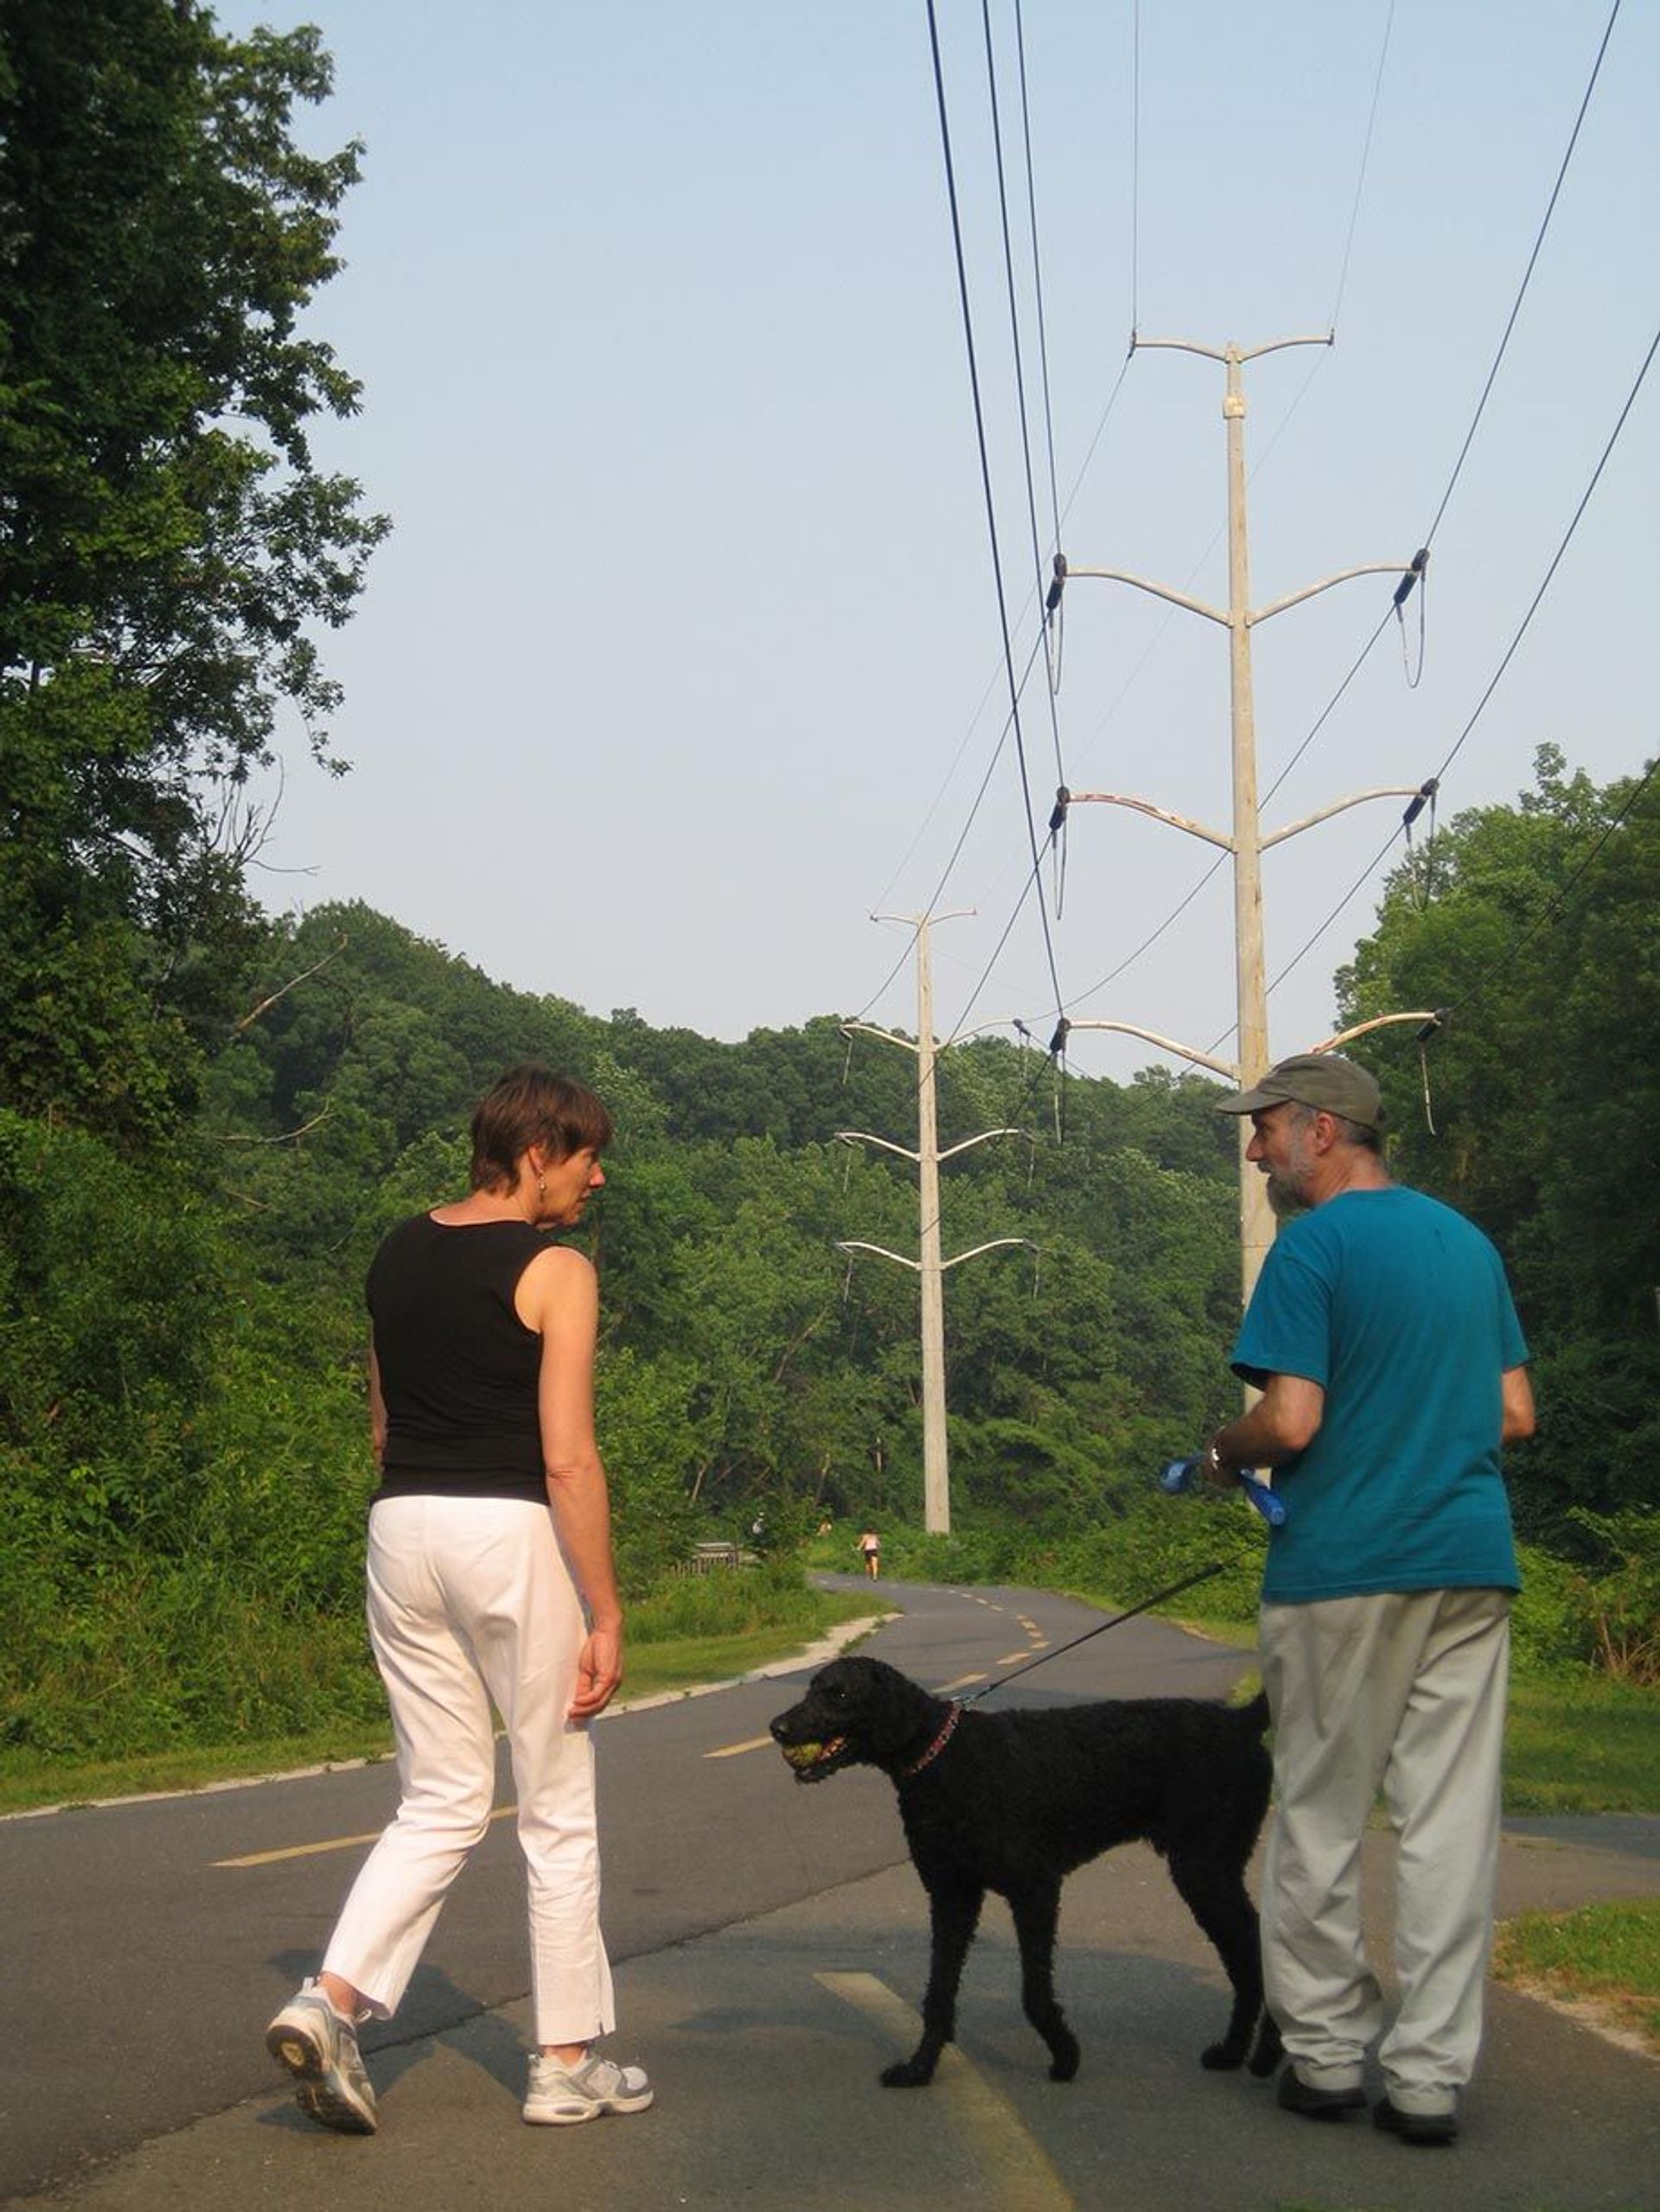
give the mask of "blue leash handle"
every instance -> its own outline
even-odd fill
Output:
[[[1288,1518],[1285,1501],[1267,1484],[1259,1479],[1253,1469],[1242,1469],[1235,1476],[1251,1505],[1272,1527],[1281,1527]],[[1186,1494],[1198,1486],[1199,1456],[1167,1463],[1159,1476],[1160,1487],[1169,1495]]]

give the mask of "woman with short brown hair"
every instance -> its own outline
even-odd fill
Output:
[[[604,1178],[599,1159],[612,1124],[594,1093],[536,1065],[509,1069],[475,1110],[469,1195],[399,1224],[380,1246],[369,1271],[371,1434],[380,1478],[369,1513],[368,1622],[397,1737],[401,1802],[351,1890],[317,1975],[276,2016],[266,2043],[297,2080],[299,2103],[318,2124],[349,2133],[375,2131],[376,2101],[356,2045],[356,2024],[395,2011],[452,1879],[487,1828],[495,1789],[494,1701],[511,1747],[527,1884],[536,2039],[523,2118],[551,2125],[643,2109],[653,2097],[644,2072],[597,2056],[591,2044],[614,2025],[611,1978],[598,1923],[599,1876],[591,1723],[622,1680],[622,1618],[612,1558],[606,1477],[594,1437],[592,1381],[598,1298],[592,1264],[550,1233],[575,1224]]]

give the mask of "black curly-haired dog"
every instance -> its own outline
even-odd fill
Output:
[[[1053,1992],[1053,1957],[1063,1879],[1072,1871],[1118,1844],[1145,1839],[1164,1856],[1178,1890],[1218,1952],[1235,1992],[1227,2033],[1202,2054],[1204,2067],[1271,2073],[1280,2054],[1280,2034],[1264,2009],[1257,1918],[1242,1877],[1267,1805],[1272,1767],[1262,1740],[1268,1712],[1265,1696],[1242,1708],[1181,1699],[1095,1702],[1069,1707],[984,1713],[933,1695],[883,1661],[858,1657],[833,1661],[814,1675],[804,1698],[769,1725],[799,1782],[816,1782],[853,1763],[876,1766],[893,1781],[911,1857],[929,1898],[932,1942],[922,2039],[913,2055],[882,2073],[885,2086],[919,2087],[931,2081],[942,2049],[954,2037],[959,1979],[988,1888],[1007,1898],[1019,1943],[1024,2011],[1050,2052],[1050,2079],[1071,2080],[1081,2053]]]

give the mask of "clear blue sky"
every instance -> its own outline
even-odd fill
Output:
[[[304,135],[368,145],[341,235],[347,265],[311,317],[366,390],[363,414],[322,444],[395,520],[355,622],[327,650],[348,694],[334,736],[353,773],[331,781],[290,742],[261,893],[278,910],[356,896],[513,985],[728,1037],[833,1011],[915,1026],[904,933],[869,921],[930,900],[989,768],[986,797],[939,905],[978,911],[935,932],[938,1028],[958,1025],[1031,869],[1006,698],[923,0],[648,0],[622,8],[551,0],[317,0],[294,11],[226,0],[224,25],[317,20],[336,61],[336,94]],[[1610,0],[1352,0],[1346,5],[1149,0],[1140,8],[1138,135],[1133,0],[1026,0],[1025,42],[1055,449],[1069,558],[1225,597],[1221,367],[1168,352],[1137,353],[1085,470],[1131,332],[1249,344],[1337,325],[1336,347],[1275,355],[1248,372],[1253,601],[1260,605],[1341,567],[1412,555],[1440,503],[1521,280],[1609,13]],[[1433,550],[1423,679],[1412,690],[1391,631],[1264,816],[1270,827],[1361,787],[1417,783],[1450,752],[1540,585],[1660,322],[1653,208],[1660,202],[1657,10],[1626,0],[1510,349]],[[1600,780],[1636,770],[1655,749],[1647,660],[1657,589],[1657,368],[1512,668],[1445,779],[1445,810],[1516,796],[1546,740]],[[1069,592],[1057,730],[1068,783],[1133,793],[1226,826],[1228,688],[1224,633],[1120,586],[1076,582]],[[1055,957],[1069,1008],[1232,1049],[1231,903],[1225,870],[1152,952],[1094,991],[1197,879],[1209,851],[1126,813],[1076,809]],[[978,6],[938,0],[1006,588],[1022,663],[1032,642],[1032,577]],[[1257,718],[1265,787],[1300,743],[1389,602],[1383,578],[1345,585],[1256,632]],[[1380,803],[1302,837],[1266,862],[1269,972],[1284,966],[1378,850],[1399,810]],[[1276,1055],[1328,1033],[1333,970],[1370,921],[1375,882],[1272,997]],[[995,3],[1042,535],[1049,507],[1010,3]],[[1035,906],[1027,905],[969,1018],[1052,1024],[1055,1002]],[[1054,796],[1057,745],[1039,682],[1021,712],[1039,826]],[[1075,1065],[1118,1075],[1155,1055],[1127,1042],[1079,1036]]]

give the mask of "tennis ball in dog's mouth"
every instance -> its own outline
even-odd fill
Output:
[[[783,1756],[793,1769],[801,1769],[814,1766],[823,1754],[824,1747],[820,1743],[814,1742],[782,1747]]]

